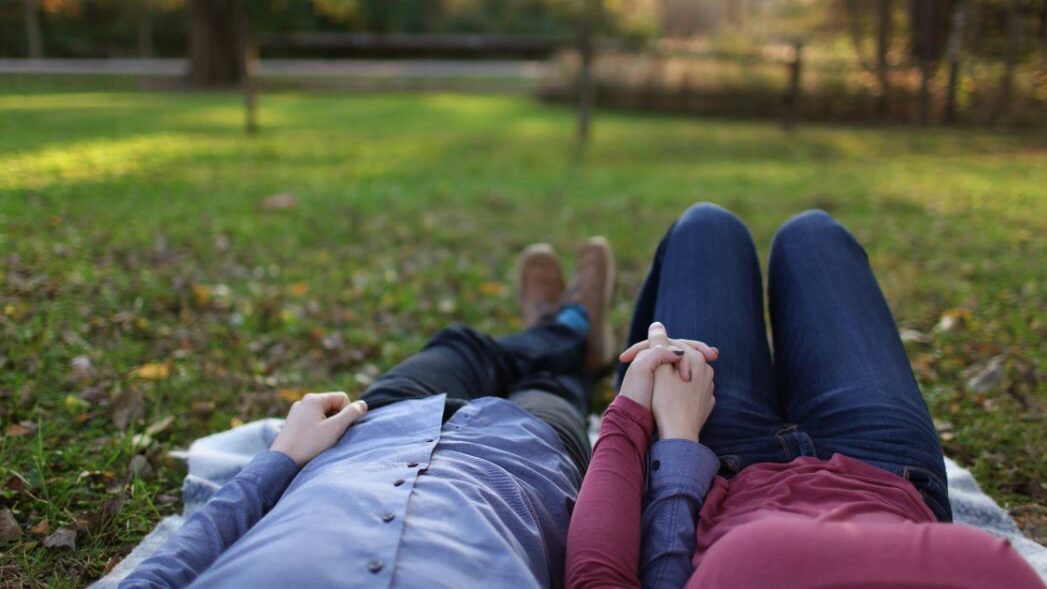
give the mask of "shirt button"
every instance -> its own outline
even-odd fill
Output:
[[[377,573],[381,571],[384,567],[384,562],[380,560],[373,560],[368,563],[367,567],[369,571],[373,573]]]
[[[388,523],[394,520],[396,515],[390,512],[386,513],[381,516],[381,520],[386,523]]]
[[[402,479],[397,479],[393,484],[398,487],[404,484],[405,480],[401,478]]]
[[[420,464],[417,462],[413,461],[408,463],[407,462],[407,467],[412,468],[416,467]]]
[[[652,470],[655,471],[659,470],[660,466],[660,461],[655,459],[652,463]]]

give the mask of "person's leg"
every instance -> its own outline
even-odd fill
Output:
[[[653,264],[639,297],[630,332],[630,344],[646,338],[647,328],[652,321],[663,322],[670,337],[701,340],[719,349],[719,359],[713,363],[717,403],[701,434],[701,441],[720,456],[728,472],[735,472],[753,462],[784,461],[790,455],[778,433],[782,426],[775,391],[774,378],[764,320],[760,271],[753,241],[743,223],[731,213],[715,205],[701,204],[690,208],[671,228],[659,247]]]
[[[779,391],[785,420],[795,424],[813,440],[817,456],[826,459],[838,452],[887,469],[913,481],[941,520],[951,519],[942,450],[925,402],[922,398],[891,313],[863,250],[850,232],[823,211],[809,211],[790,220],[778,232],[773,241],[769,270],[769,293]]]
[[[564,321],[556,320],[544,323],[517,334],[498,339],[479,333],[465,326],[453,326],[438,333],[421,352],[408,358],[387,372],[371,385],[362,397],[371,409],[375,409],[397,401],[420,398],[442,393],[448,395],[448,412],[445,418],[470,400],[484,396],[504,396],[530,379],[543,378],[553,388],[552,393],[563,396],[574,404],[577,396],[587,393],[568,389],[549,376],[572,374],[579,370],[584,356],[587,323],[583,323],[583,329]],[[560,315],[569,320],[572,313],[579,314],[585,322],[584,312],[568,306]]]

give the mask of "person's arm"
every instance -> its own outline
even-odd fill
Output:
[[[684,346],[697,353],[700,348],[714,359],[717,353],[700,342],[687,342],[682,346],[668,340],[663,324],[655,323],[650,326],[648,340],[632,347],[620,356],[622,362],[632,362],[622,381],[620,393],[605,413],[597,443],[573,512],[569,530],[567,548],[566,580],[568,588],[611,587],[640,587],[639,577],[641,520],[646,455],[654,424],[650,409],[653,397],[657,396],[654,374],[658,371],[670,375],[663,383],[691,381],[690,356],[685,356]]]
[[[683,587],[693,573],[692,559],[696,546],[697,521],[704,498],[719,467],[719,460],[708,447],[687,439],[667,439],[658,441],[651,445],[649,456],[648,504],[643,511],[643,554],[641,572],[643,586],[647,588]]]
[[[143,562],[119,584],[121,588],[170,588],[186,586],[205,570],[230,546],[244,534],[271,509],[291,481],[299,471],[299,466],[286,454],[270,450],[257,456],[239,473],[225,485],[151,556]]]
[[[667,340],[685,355],[676,372],[663,366],[656,369],[653,388],[652,409],[660,439],[650,447],[647,503],[643,513],[643,555],[641,573],[644,587],[684,587],[693,572],[692,559],[696,545],[697,520],[702,503],[719,465],[718,457],[708,448],[698,443],[699,435],[715,404],[713,370],[707,363],[718,358],[718,351],[702,343],[688,340]],[[651,344],[639,343],[623,353],[624,357]],[[665,341],[663,332],[653,334],[649,342]]]
[[[638,575],[640,552],[641,507],[644,483],[644,461],[653,426],[653,418],[647,409],[624,395],[618,395],[604,414],[599,437],[573,512],[568,534],[566,568],[566,586],[571,589],[603,587],[640,588]]]
[[[152,555],[144,561],[120,584],[120,588],[176,588],[188,585],[216,561],[222,553],[242,536],[273,507],[302,466],[335,443],[350,425],[366,412],[368,406],[362,401],[350,402],[345,393],[308,394],[292,406],[287,419],[271,450],[257,456],[223,487]]]

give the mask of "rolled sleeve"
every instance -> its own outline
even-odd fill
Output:
[[[719,459],[707,446],[687,440],[671,439],[657,441],[651,447],[649,454],[649,484],[648,495],[650,503],[670,495],[679,493],[694,497],[699,501],[703,500],[719,467]]]
[[[706,494],[719,467],[719,459],[708,447],[689,440],[670,439],[656,442],[651,446],[648,457],[648,475],[647,504],[643,512],[643,554],[641,574],[644,587],[683,587],[693,572],[691,561],[696,545],[697,518]]]

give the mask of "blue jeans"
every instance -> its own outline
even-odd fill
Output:
[[[879,467],[911,481],[940,521],[951,521],[943,455],[937,434],[913,375],[895,323],[862,247],[848,230],[823,211],[809,211],[790,220],[778,230],[771,246],[768,295],[774,347],[773,362],[764,321],[761,275],[755,245],[744,224],[733,214],[713,204],[694,205],[674,224],[660,244],[637,301],[629,335],[630,343],[645,339],[650,322],[664,322],[671,337],[697,339],[718,347],[720,355],[714,366],[717,404],[701,434],[701,441],[721,457],[721,474],[730,477],[749,465],[762,462],[787,462],[802,455],[827,459],[837,452]]]

